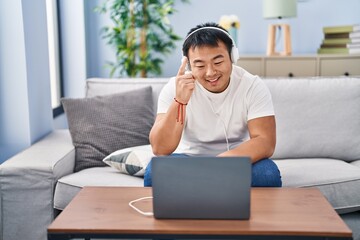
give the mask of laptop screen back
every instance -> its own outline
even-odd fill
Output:
[[[152,160],[152,173],[153,205],[155,218],[184,219],[248,219],[250,215],[250,197],[251,175],[251,163],[249,158],[245,157],[176,157],[168,156],[166,157],[154,157]]]

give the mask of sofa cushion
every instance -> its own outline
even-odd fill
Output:
[[[351,165],[356,166],[360,168],[360,160],[355,161],[351,162]]]
[[[153,95],[154,112],[156,113],[157,107],[157,102],[160,92],[163,87],[169,80],[169,78],[110,78],[91,78],[86,80],[86,96],[89,97],[99,96],[117,93],[135,90],[141,88],[143,88],[147,86],[151,86]]]
[[[360,210],[360,168],[343,161],[342,160],[314,158],[315,159],[289,159],[275,160],[275,162],[279,168],[282,177],[283,187],[318,187],[336,210],[341,214]]]
[[[89,168],[76,173],[65,176],[59,179],[55,189],[54,198],[54,208],[62,211],[81,189],[82,187],[89,186],[116,186],[139,187],[143,186],[143,178],[136,177],[123,174],[121,174],[116,170],[110,167],[96,167],[92,168]]]
[[[268,79],[264,80],[268,87],[272,95],[277,124],[277,140],[276,149],[273,158],[331,158],[349,161],[358,160],[360,155],[360,126],[359,122],[360,116],[360,78],[350,77],[338,77],[334,78]]]
[[[112,153],[103,159],[103,162],[117,170],[121,173],[137,176],[144,176],[145,170],[154,155],[151,148],[151,145],[144,145],[118,150]]]
[[[154,115],[151,86],[144,88],[123,93],[88,98],[74,99],[62,99],[62,103],[67,117],[72,140],[76,150],[75,171],[79,171],[86,168],[107,165],[101,160],[109,154],[119,149],[140,145],[149,144],[148,136],[151,128],[154,122]]]

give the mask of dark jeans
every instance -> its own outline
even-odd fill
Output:
[[[281,177],[280,172],[277,166],[271,159],[267,158],[268,159],[263,159],[258,161],[252,165],[252,181],[251,186],[254,187],[281,187],[282,185]],[[147,167],[144,176],[144,186],[147,187],[152,186],[151,169],[151,162],[150,162]],[[183,154],[173,154],[170,156],[177,156],[188,157],[187,155]]]

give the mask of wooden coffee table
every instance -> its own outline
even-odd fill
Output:
[[[253,188],[251,192],[251,215],[250,220],[158,220],[151,217],[143,216],[127,205],[131,200],[152,195],[151,188],[133,187],[84,187],[48,228],[48,239],[95,238],[141,238],[172,239],[179,238],[208,239],[212,238],[263,239],[352,239],[352,233],[318,189],[314,188]],[[147,211],[152,211],[152,200],[146,202],[138,203],[137,206]]]

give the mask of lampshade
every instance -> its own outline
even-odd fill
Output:
[[[297,13],[297,0],[263,0],[263,17],[266,18],[283,18],[296,17]]]

